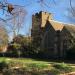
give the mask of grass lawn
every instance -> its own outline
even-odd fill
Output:
[[[29,58],[12,58],[0,57],[0,70],[2,70],[3,74],[3,75],[7,73],[9,73],[6,75],[13,75],[12,73],[15,73],[15,68],[17,72],[18,69],[18,73],[19,72],[23,73],[22,72],[25,74],[22,75],[26,75],[25,73],[30,73],[32,74],[26,74],[28,75],[58,75],[71,72],[73,71],[74,72],[75,71],[75,67],[74,64],[69,64],[62,62],[61,63],[57,62],[50,62],[37,60]],[[17,74],[13,74],[15,75],[19,75]],[[20,74],[21,75],[23,74]]]

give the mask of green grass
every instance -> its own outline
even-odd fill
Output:
[[[16,62],[27,63],[44,63],[48,64],[50,62],[40,61],[34,59],[28,58],[11,58],[1,57],[0,60],[0,62],[4,61],[9,62],[14,61],[12,62]]]
[[[0,58],[0,66],[1,66],[1,69],[9,68],[7,69],[8,71],[15,68],[18,67],[19,69],[23,69],[21,71],[23,70],[23,71],[31,71],[32,73],[35,73],[35,75],[39,75],[39,74],[44,75],[44,74],[47,75],[48,73],[52,73],[53,75],[59,75],[60,73],[67,73],[67,72],[72,72],[72,71],[75,71],[75,67],[73,65],[75,64],[72,65],[72,64],[67,64],[67,63],[64,63],[62,62],[62,63],[59,63],[59,62],[46,62],[46,61],[38,61],[39,60],[31,59],[31,58],[5,58],[5,57]],[[36,74],[36,73],[39,73],[39,74]],[[47,73],[47,74],[44,73]],[[6,65],[4,66],[4,65]],[[73,67],[72,66],[73,66]]]

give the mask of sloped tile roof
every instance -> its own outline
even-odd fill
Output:
[[[71,35],[75,38],[75,26],[73,25],[69,25],[65,24],[65,28],[69,31]]]
[[[55,31],[60,30],[60,32],[63,28],[65,26],[61,23],[57,22],[53,20],[49,20],[50,23],[55,30]]]
[[[52,20],[49,20],[50,23],[55,30],[55,31],[60,30],[61,32],[64,26],[68,31],[69,31],[71,35],[75,38],[75,25],[73,24],[64,24],[64,23]]]

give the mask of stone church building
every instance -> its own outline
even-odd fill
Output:
[[[42,51],[43,50],[44,50],[46,54],[47,52],[48,56],[53,57],[65,57],[66,55],[66,51],[70,48],[71,48],[74,42],[75,36],[75,26],[71,24],[64,24],[60,22],[53,20],[52,14],[50,13],[45,12],[41,11],[40,12],[35,14],[35,15],[32,16],[32,27],[31,34],[32,40],[35,46],[40,47]]]

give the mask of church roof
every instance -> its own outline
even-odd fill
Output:
[[[64,27],[69,31],[71,35],[75,38],[75,25],[73,24],[64,24],[64,23],[52,20],[49,20],[49,22],[55,30],[55,31],[60,30],[61,32]]]
[[[73,25],[65,25],[65,28],[69,31],[71,35],[75,38],[75,26]]]
[[[53,20],[51,20],[49,21],[52,26],[55,30],[55,31],[60,30],[60,32],[63,28],[65,26],[61,23],[57,22]]]

